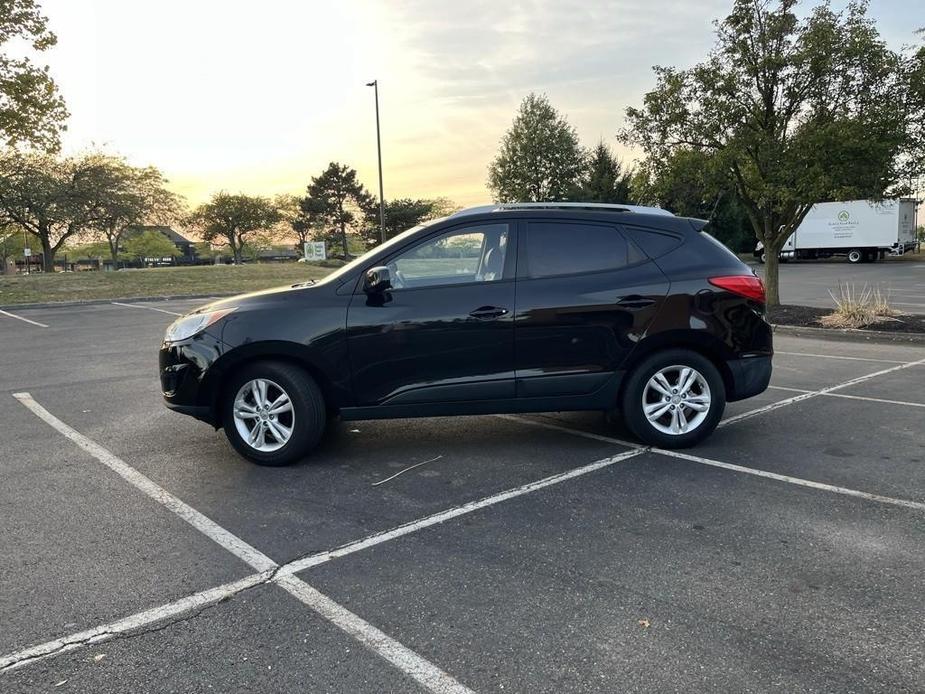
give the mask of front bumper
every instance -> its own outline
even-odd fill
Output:
[[[727,362],[732,378],[732,382],[727,394],[727,401],[736,401],[755,396],[767,389],[772,373],[772,357],[768,354],[731,360]]]
[[[215,415],[212,395],[213,391],[209,383],[213,364],[221,354],[221,343],[206,334],[181,343],[163,343],[159,353],[159,376],[165,404],[170,409],[215,425]]]

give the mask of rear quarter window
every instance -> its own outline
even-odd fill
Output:
[[[658,231],[640,227],[625,227],[629,237],[633,241],[645,252],[648,257],[653,259],[666,254],[678,247],[683,243],[683,237],[672,233]]]

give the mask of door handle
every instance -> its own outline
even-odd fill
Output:
[[[616,302],[616,305],[631,310],[638,310],[653,305],[656,301],[651,298],[638,295],[629,295]]]
[[[509,312],[506,308],[490,306],[484,306],[474,310],[469,313],[470,316],[479,320],[489,320],[501,317],[507,314]]]

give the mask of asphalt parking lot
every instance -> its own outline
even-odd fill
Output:
[[[756,399],[729,405],[722,426],[701,446],[679,454],[639,447],[620,426],[594,414],[456,418],[334,424],[314,457],[288,469],[259,469],[236,456],[220,432],[162,408],[156,373],[156,349],[167,324],[201,300],[15,310],[0,316],[0,476],[0,691],[11,692],[435,691],[589,692],[644,691],[921,692],[925,682],[925,347],[820,341],[779,336],[772,389]]]
[[[828,290],[837,295],[839,283],[853,284],[859,291],[865,284],[874,287],[879,287],[898,311],[915,314],[925,314],[925,257],[907,257],[899,259],[887,258],[880,262],[851,265],[843,257],[821,262],[799,261],[780,264],[780,290],[782,303],[789,304],[830,308],[835,306]],[[754,268],[760,273],[761,265],[753,264]]]

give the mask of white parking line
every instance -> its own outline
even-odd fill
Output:
[[[661,455],[694,462],[705,465],[775,480],[810,488],[897,506],[914,509],[920,511],[925,511],[925,503],[879,495],[834,485],[827,484],[733,464],[671,450],[653,448],[652,452]]]
[[[638,443],[623,440],[612,437],[545,422],[538,421],[515,415],[497,414],[496,417],[523,424],[535,426],[555,431],[560,431],[592,440],[608,443],[616,444],[636,449],[644,449],[648,447]]]
[[[63,653],[91,643],[98,643],[123,633],[145,627],[198,608],[207,607],[254,586],[273,581],[297,592],[296,597],[310,605],[344,618],[347,633],[361,626],[351,618],[334,608],[336,603],[323,601],[314,589],[306,590],[289,579],[296,574],[307,569],[404,536],[463,515],[602,469],[644,453],[647,449],[639,447],[632,450],[462,505],[355,541],[332,550],[318,553],[292,561],[271,571],[265,571],[126,617],[121,620],[33,646],[0,658],[0,672],[23,666],[43,658]],[[420,669],[420,663],[401,651],[394,654],[410,666]],[[366,638],[385,639],[389,638],[374,628],[358,639],[365,642]],[[396,644],[388,641],[383,647],[395,652]],[[434,691],[467,691],[443,688]],[[429,681],[443,682],[439,676]],[[299,583],[310,588],[302,580],[296,579]]]
[[[644,447],[615,438],[514,416],[503,415],[505,418],[525,424],[541,427],[599,441],[606,441],[625,446],[637,446],[637,453],[651,452],[659,455],[681,459],[798,485],[908,508],[925,511],[925,503],[879,495],[875,494],[779,474],[754,468],[750,468],[707,458],[684,453],[675,450]]]
[[[168,492],[101,446],[75,430],[57,418],[33,399],[29,393],[16,393],[12,396],[49,425],[159,504],[161,504],[212,540],[258,571],[268,571],[277,567],[276,562]]]
[[[116,302],[111,302],[111,304],[116,306],[150,310],[174,316],[180,316],[185,314],[183,314],[155,307],[138,304],[132,304]]]
[[[810,389],[805,389],[789,387],[779,386],[773,385],[769,385],[767,389],[779,390],[788,392],[805,393],[810,393],[815,392]]]
[[[308,606],[325,619],[355,638],[381,657],[432,692],[458,694],[471,694],[471,690],[459,683],[445,672],[318,591],[294,575],[287,575],[275,581],[275,570],[280,566],[267,556],[160,487],[100,445],[81,434],[50,413],[27,393],[17,393],[13,396],[46,423],[150,497],[167,508],[215,542],[259,571],[270,573],[275,583]]]
[[[45,324],[25,318],[3,310],[0,310],[0,314],[39,327],[44,328],[48,328],[49,326]]]
[[[719,427],[723,427],[748,418],[768,412],[811,398],[858,384],[879,376],[920,365],[925,364],[925,359],[905,363],[866,375],[860,376],[840,384],[805,393],[733,416],[720,422]]]
[[[901,360],[894,360],[871,358],[849,356],[837,355],[783,351],[775,350],[775,355],[800,356],[840,360],[859,361],[898,364],[908,363]]]
[[[342,546],[333,550],[318,553],[289,563],[280,568],[276,575],[294,574],[309,568],[392,540],[499,503],[567,481],[610,466],[642,454],[648,450],[642,446],[635,449],[548,477],[496,494],[452,508]]]
[[[830,392],[821,394],[826,397],[840,398],[874,402],[880,403],[914,407],[925,407],[925,403],[912,402],[878,398],[874,397],[854,395]],[[814,392],[809,390],[778,386],[767,386],[771,389],[793,392],[804,393]]]
[[[270,573],[257,573],[235,581],[182,598],[176,601],[135,614],[114,622],[96,627],[27,648],[0,658],[0,673],[20,667],[53,655],[59,655],[83,646],[104,641],[124,633],[158,623],[198,608],[206,607],[226,599],[242,591],[265,582],[269,577]]]
[[[902,401],[872,397],[854,395],[839,393],[825,393],[824,396],[829,397],[848,399],[888,404],[892,404],[910,407],[916,407],[925,408],[925,403]]]

